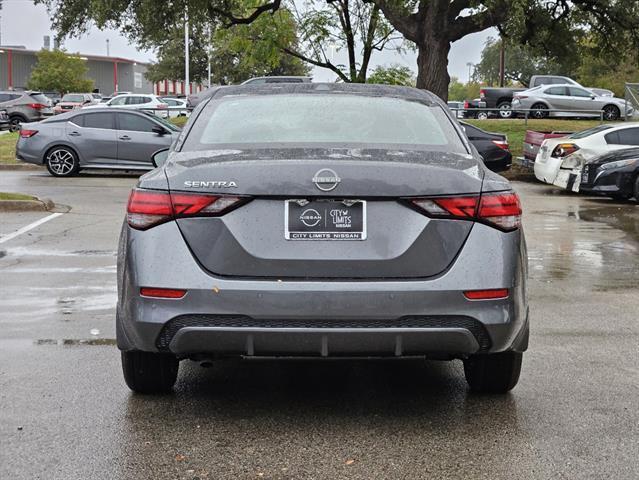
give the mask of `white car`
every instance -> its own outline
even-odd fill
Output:
[[[123,94],[114,97],[104,103],[100,103],[96,105],[90,105],[83,108],[98,108],[110,107],[127,108],[139,110],[145,110],[153,113],[163,118],[169,118],[168,105],[161,98],[153,94]]]
[[[629,123],[600,125],[565,137],[548,139],[543,142],[536,157],[534,171],[537,180],[576,192],[579,188],[581,171],[585,163],[602,154],[616,150],[639,146],[639,122],[634,122]]]
[[[162,97],[161,100],[168,104],[169,116],[172,118],[183,116],[189,116],[189,111],[187,105],[186,99],[167,97]]]

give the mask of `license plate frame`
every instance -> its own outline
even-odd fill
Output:
[[[286,199],[284,203],[284,236],[286,240],[295,241],[363,241],[367,239],[367,200],[316,200],[310,201],[303,199]]]

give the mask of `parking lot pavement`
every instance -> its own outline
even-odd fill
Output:
[[[497,397],[468,395],[460,363],[405,361],[225,361],[206,369],[193,363],[183,364],[174,396],[134,397],[123,383],[114,337],[115,253],[127,195],[136,177],[89,176],[60,180],[35,172],[1,172],[0,191],[19,191],[53,199],[71,210],[14,239],[0,244],[0,479],[275,478],[338,478],[639,479],[638,344],[639,206],[571,195],[543,185],[515,183],[523,202],[530,259],[531,342],[519,384],[509,396]],[[1,213],[2,236],[40,218]]]

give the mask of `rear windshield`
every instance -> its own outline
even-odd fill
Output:
[[[49,102],[49,98],[44,95],[45,94],[39,93],[34,93],[30,94],[30,97],[37,102],[47,105]]]
[[[185,142],[183,150],[202,150],[232,145],[255,144],[266,147],[297,145],[355,146],[373,148],[377,145],[406,147],[462,153],[468,153],[450,119],[440,106],[392,97],[377,97],[340,94],[311,94],[276,95],[224,97],[220,100],[209,103],[198,117]]]
[[[85,100],[83,95],[73,94],[67,94],[62,97],[61,101],[64,102],[68,102],[81,103]]]
[[[580,139],[585,138],[589,136],[612,128],[611,126],[604,125],[600,125],[595,127],[579,132],[569,135],[568,138],[575,139]]]

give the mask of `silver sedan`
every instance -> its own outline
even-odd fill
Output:
[[[71,176],[84,168],[139,170],[148,170],[153,168],[152,155],[159,150],[170,146],[180,133],[180,129],[158,117],[135,111],[123,109],[96,109],[77,110],[52,117],[40,122],[22,124],[16,148],[16,157],[22,161],[46,166],[52,176]]]
[[[601,116],[606,120],[617,120],[623,116],[632,116],[634,112],[631,105],[626,105],[625,99],[597,95],[593,92],[582,87],[567,85],[544,85],[517,93],[513,96],[512,109],[521,111],[530,110],[530,116],[539,119],[550,117],[593,117],[597,118]]]

